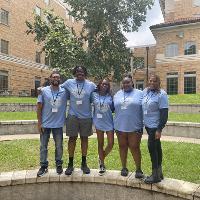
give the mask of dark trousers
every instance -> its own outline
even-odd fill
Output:
[[[145,127],[148,135],[148,149],[150,154],[152,165],[152,169],[158,169],[158,167],[162,165],[162,152],[161,143],[160,139],[155,139],[155,134],[157,129],[155,128],[151,128]]]

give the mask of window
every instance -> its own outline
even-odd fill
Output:
[[[136,80],[136,88],[140,90],[143,90],[144,88],[144,80]]]
[[[195,94],[196,92],[196,72],[185,72],[184,75],[184,94]]]
[[[184,50],[184,54],[187,55],[196,54],[196,46],[195,42],[186,42],[185,45]]]
[[[48,5],[50,4],[50,0],[44,0],[45,4]]]
[[[50,58],[47,56],[45,56],[45,65],[49,66],[50,64]]]
[[[70,11],[67,9],[66,10],[66,19],[73,23],[75,22],[75,21],[74,17],[69,14]]]
[[[134,62],[134,68],[144,68],[144,57],[134,57],[133,64]]]
[[[174,43],[170,44],[169,43],[166,47],[165,56],[167,57],[171,57],[178,56],[178,44]]]
[[[0,92],[3,91],[8,90],[8,72],[6,71],[1,71],[0,69]]]
[[[37,6],[35,8],[35,14],[39,16],[41,16],[41,8]]]
[[[172,73],[167,73],[167,94],[171,95],[174,94],[178,94],[178,73],[176,72]]]
[[[0,12],[1,16],[0,14],[0,22],[4,24],[8,25],[8,20],[9,12],[3,9],[1,9]]]
[[[9,52],[8,53],[9,42],[5,40],[1,39],[0,44],[0,52],[4,54],[8,54]]]
[[[73,16],[71,17],[72,23],[75,23],[75,18]]]
[[[193,0],[193,6],[200,6],[200,0]]]
[[[36,57],[35,61],[38,63],[41,63],[41,52],[37,52],[36,50]]]

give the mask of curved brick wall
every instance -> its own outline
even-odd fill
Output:
[[[150,185],[145,184],[140,180],[134,178],[134,173],[130,173],[128,177],[121,177],[119,171],[109,171],[103,176],[99,176],[97,170],[91,170],[91,175],[83,175],[81,169],[76,169],[72,176],[67,176],[63,174],[59,176],[55,172],[55,170],[49,170],[49,173],[42,177],[36,178],[37,170],[19,171],[4,173],[0,173],[0,199],[3,200],[42,200],[92,200],[166,200],[182,200],[187,199],[196,200],[200,200],[200,185],[178,180],[165,178],[161,183]]]

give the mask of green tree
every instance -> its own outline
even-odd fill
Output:
[[[35,41],[42,46],[41,51],[44,51],[46,56],[50,61],[50,66],[53,68],[59,68],[63,76],[67,77],[71,77],[71,71],[74,66],[78,64],[83,64],[85,57],[85,52],[82,47],[82,43],[78,39],[73,30],[69,30],[69,29],[61,18],[57,16],[54,16],[53,12],[49,11],[44,12],[45,17],[44,20],[39,16],[35,16],[33,23],[26,21],[26,25],[28,26],[27,34],[35,34],[34,42]]]
[[[147,9],[153,5],[154,0],[65,0],[63,1],[71,6],[71,10],[70,14],[78,20],[82,20],[85,22],[83,27],[82,34],[82,39],[88,42],[88,49],[86,63],[89,68],[92,75],[98,77],[107,75],[112,73],[115,80],[119,81],[121,77],[124,72],[130,71],[129,62],[130,55],[125,43],[127,41],[123,34],[125,32],[137,31],[142,22],[145,20]]]

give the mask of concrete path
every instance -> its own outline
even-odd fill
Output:
[[[27,139],[39,139],[39,134],[28,134],[24,135],[0,135],[0,141],[8,141],[12,140]],[[200,139],[188,138],[183,137],[179,137],[165,136],[163,135],[161,139],[163,141],[168,141],[183,142],[187,143],[200,144]],[[147,138],[147,136],[145,133],[142,138],[144,140],[148,139]],[[95,133],[89,138],[96,138],[96,134]],[[64,133],[64,138],[66,138],[66,136]],[[52,135],[51,136],[52,138]]]

